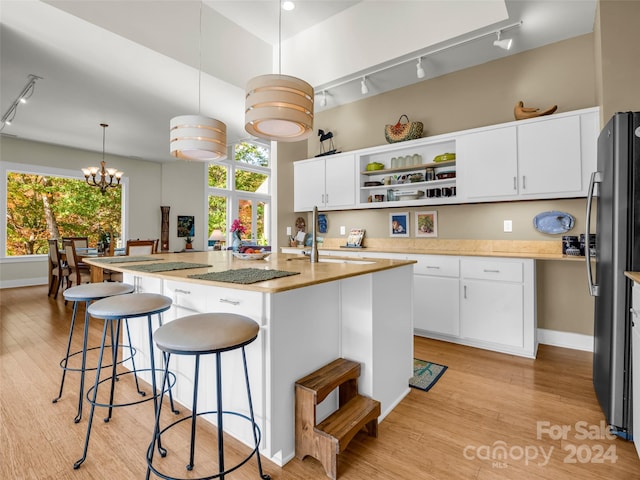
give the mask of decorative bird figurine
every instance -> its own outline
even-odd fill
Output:
[[[527,119],[547,115],[554,113],[557,109],[557,105],[553,106],[541,111],[537,108],[524,107],[523,101],[519,101],[514,108],[514,115],[516,120]]]

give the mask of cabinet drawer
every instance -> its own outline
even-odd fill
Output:
[[[180,307],[189,311],[202,313],[206,312],[208,291],[210,287],[190,283],[170,281],[165,281],[164,290],[164,294],[172,299],[174,307]]]
[[[484,259],[464,259],[461,263],[462,274],[463,278],[473,279],[492,280],[523,283],[523,264],[519,261],[496,261]]]
[[[414,265],[414,274],[421,275],[439,276],[448,277],[459,277],[460,270],[459,263],[459,257],[455,256],[435,255],[419,255],[411,258],[418,262]]]
[[[208,287],[207,307],[207,311],[214,312],[220,312],[235,313],[248,316],[257,322],[262,326],[264,314],[263,293],[259,292],[232,289],[217,287]]]

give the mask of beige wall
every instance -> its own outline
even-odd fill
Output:
[[[640,64],[638,52],[638,27],[640,23],[640,2],[624,0],[600,0],[598,7],[599,22],[596,31],[596,58],[600,65],[597,96],[601,106],[601,117],[603,125],[614,113],[621,111],[640,111],[640,92],[638,88],[640,76]]]

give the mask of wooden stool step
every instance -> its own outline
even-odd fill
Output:
[[[335,480],[337,476],[337,454],[344,451],[357,432],[365,428],[370,436],[377,437],[378,427],[377,419],[381,413],[380,401],[358,394],[358,379],[361,368],[359,363],[344,359],[338,359],[295,382],[295,398],[296,410],[295,431],[296,457],[302,459],[309,455],[320,461],[329,477]],[[319,424],[316,420],[316,406],[326,398],[326,396],[338,387],[339,408]]]

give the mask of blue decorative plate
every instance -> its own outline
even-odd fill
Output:
[[[540,232],[548,234],[561,234],[569,231],[574,227],[575,220],[573,216],[567,213],[558,211],[549,211],[540,213],[534,217],[533,222],[534,227]]]

